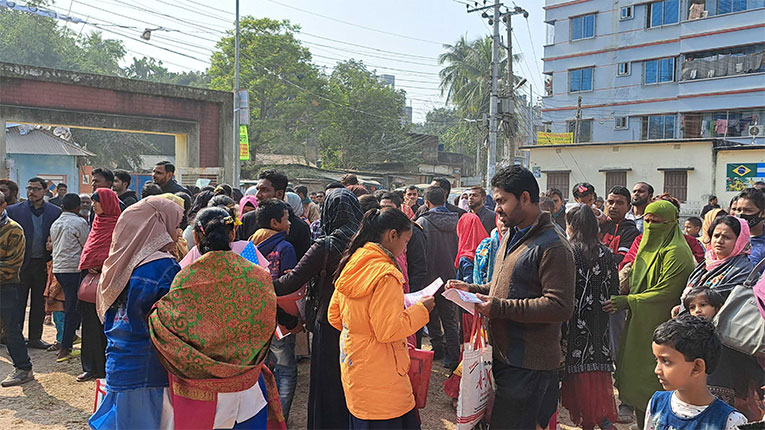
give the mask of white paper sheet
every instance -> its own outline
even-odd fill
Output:
[[[468,292],[453,288],[446,290],[442,293],[443,297],[455,303],[464,309],[468,312],[474,315],[475,313],[475,304],[484,302],[476,296],[476,294]]]
[[[440,277],[435,280],[429,285],[423,289],[412,293],[404,294],[404,299],[405,309],[417,303],[424,297],[431,296],[435,295],[438,290],[444,283]]]

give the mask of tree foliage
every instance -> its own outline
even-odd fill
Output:
[[[410,164],[421,156],[421,150],[405,133],[400,121],[406,104],[403,92],[397,91],[382,83],[374,73],[370,72],[362,62],[350,60],[345,62],[338,63],[329,78],[327,96],[335,102],[321,114],[323,126],[319,139],[321,146],[322,161],[326,167],[360,169],[392,163]]]

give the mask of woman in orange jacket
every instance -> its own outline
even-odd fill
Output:
[[[425,326],[429,319],[429,312],[434,306],[434,297],[426,297],[413,306],[404,309],[403,277],[395,262],[396,257],[404,251],[412,234],[412,223],[404,213],[396,209],[373,209],[365,214],[359,231],[352,240],[338,268],[335,289],[328,311],[329,322],[340,331],[340,358],[342,382],[349,411],[351,429],[391,428],[404,429],[419,429],[413,392],[407,373],[410,365],[406,338]]]

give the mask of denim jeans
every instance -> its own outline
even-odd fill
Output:
[[[10,356],[16,369],[27,370],[31,370],[32,366],[22,332],[19,314],[19,295],[23,287],[18,284],[4,284],[0,286],[0,317],[6,329],[7,345],[7,349]]]
[[[281,404],[285,419],[288,417],[290,409],[297,383],[297,363],[295,353],[296,335],[292,334],[278,341],[275,335],[270,346],[269,363],[275,377]]]
[[[442,296],[440,293],[435,296],[435,307],[430,316],[430,320],[427,325],[432,347],[435,352],[444,352],[444,364],[452,369],[456,368],[460,361],[459,353],[460,349],[459,336],[459,323],[457,317],[457,309],[455,304]]]
[[[78,303],[78,297],[77,295],[81,278],[80,272],[74,273],[56,273],[55,277],[61,285],[65,295],[65,321],[61,343],[61,347],[67,349],[72,349],[75,333],[81,322],[81,316],[77,307]]]

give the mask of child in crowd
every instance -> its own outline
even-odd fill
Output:
[[[294,268],[297,263],[296,253],[293,245],[286,240],[290,227],[288,205],[279,199],[269,199],[259,203],[256,213],[256,221],[259,228],[249,239],[269,261],[269,269],[272,280],[277,279]],[[270,349],[269,365],[273,370],[285,419],[288,417],[297,383],[297,363],[295,355],[296,336],[287,334],[286,337],[274,336]],[[287,333],[298,325],[296,318],[290,316],[277,306],[277,321],[284,326]]]
[[[585,182],[575,184],[572,190],[572,193],[576,202],[582,204],[593,207],[596,199],[595,189],[593,185]]]
[[[685,221],[684,226],[684,233],[695,238],[700,238],[700,233],[702,226],[702,220],[698,217],[690,217]]]
[[[719,361],[721,349],[721,343],[711,322],[695,316],[685,314],[659,325],[653,335],[652,351],[657,361],[655,372],[665,391],[657,391],[649,402],[645,418],[644,430],[654,430],[674,428],[716,429],[735,430],[747,421],[746,417],[724,402],[716,398],[707,387],[707,375],[713,372]]]
[[[711,321],[723,305],[725,301],[724,297],[716,290],[707,288],[694,288],[683,299],[683,306],[688,310],[691,315],[696,316]]]

